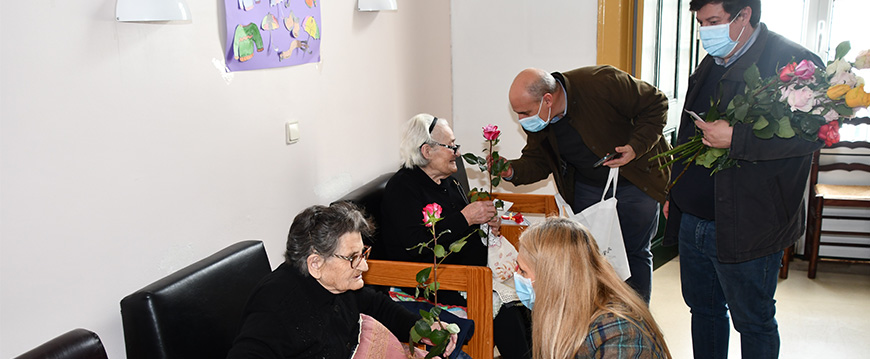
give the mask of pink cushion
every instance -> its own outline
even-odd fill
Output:
[[[385,326],[372,317],[365,314],[360,314],[360,331],[359,344],[352,358],[355,359],[378,359],[382,358],[387,359],[404,359],[408,358],[408,347],[400,342]],[[416,348],[415,349],[417,357],[421,358],[425,356],[426,352]]]

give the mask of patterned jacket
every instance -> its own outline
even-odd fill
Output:
[[[651,359],[668,358],[661,343],[654,338],[646,335],[641,331],[638,323],[617,316],[611,313],[607,313],[600,316],[594,320],[590,327],[589,333],[586,338],[580,351],[574,357],[578,359],[589,358],[611,358],[615,359],[636,358]]]

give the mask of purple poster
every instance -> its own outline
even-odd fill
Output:
[[[288,66],[320,61],[321,23],[320,0],[225,0],[226,9],[227,45],[226,65],[232,71],[239,71]]]

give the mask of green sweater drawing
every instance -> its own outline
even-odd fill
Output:
[[[256,44],[257,51],[259,52],[263,50],[263,41],[257,25],[253,23],[244,26],[238,25],[235,30],[233,49],[234,51],[234,58],[242,62],[246,61],[252,58],[254,54],[254,45]]]

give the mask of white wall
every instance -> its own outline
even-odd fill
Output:
[[[188,1],[194,19],[189,23],[115,23],[113,0],[48,1],[4,2],[0,22],[0,240],[0,358],[13,357],[71,329],[81,326],[99,333],[111,358],[125,358],[119,303],[124,296],[168,274],[241,239],[264,239],[274,266],[279,262],[289,224],[297,212],[312,204],[326,204],[380,174],[398,167],[399,124],[421,111],[451,118],[450,4],[445,1],[402,1],[397,12],[356,13],[354,1],[322,1],[323,63],[276,69],[238,72],[227,85],[211,62],[223,58],[223,1]],[[301,122],[301,141],[293,145],[284,144],[284,123],[292,118]]]
[[[551,71],[563,71],[596,64],[597,16],[597,1],[577,1],[537,2],[518,0],[503,1],[495,0],[476,0],[472,1],[452,1],[453,93],[454,128],[457,140],[463,145],[462,151],[483,154],[482,127],[488,124],[497,124],[502,132],[500,145],[497,149],[502,156],[511,159],[518,158],[527,139],[508,103],[508,89],[516,74],[526,67],[536,67]],[[529,193],[556,193],[555,185],[549,180],[537,184],[515,187],[508,182],[495,191]],[[484,186],[485,177],[476,169],[468,168],[471,186]]]

